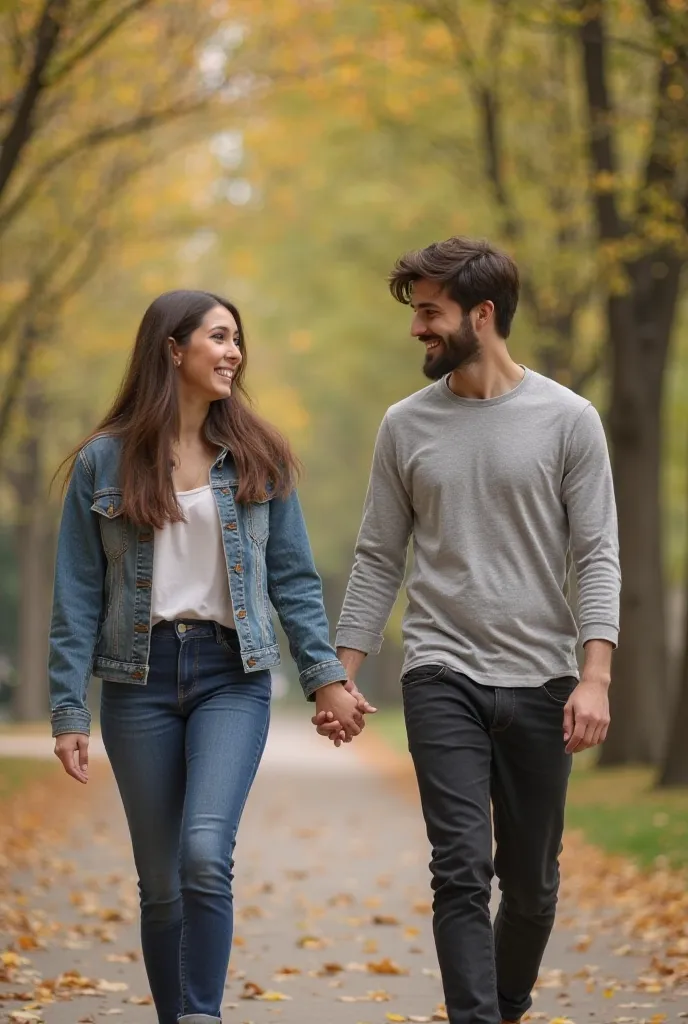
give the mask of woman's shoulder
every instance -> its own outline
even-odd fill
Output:
[[[119,465],[119,459],[121,451],[121,438],[113,433],[101,433],[91,438],[79,449],[77,457],[93,475],[99,474],[104,470],[117,470]]]

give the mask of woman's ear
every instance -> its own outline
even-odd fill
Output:
[[[173,337],[169,337],[168,340],[169,348],[172,360],[175,368],[178,368],[181,364],[182,359],[181,354],[178,350],[176,341]]]

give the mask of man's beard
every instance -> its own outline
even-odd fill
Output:
[[[423,367],[423,372],[430,380],[438,380],[452,372],[464,368],[479,359],[481,354],[481,345],[477,334],[474,329],[469,316],[465,315],[458,330],[446,336],[437,335],[424,337],[424,341],[435,339],[441,342],[440,347],[433,352],[427,354]]]

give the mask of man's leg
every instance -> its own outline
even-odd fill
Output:
[[[503,1020],[518,1021],[531,1005],[531,994],[554,922],[559,884],[559,856],[564,823],[564,809],[571,759],[565,752],[563,736],[563,709],[575,684],[575,679],[557,679],[543,687],[505,690],[497,694],[506,711],[497,721],[503,724],[493,730],[493,800],[496,847],[495,867],[503,897],[495,924],[495,941],[499,1003]],[[512,714],[506,714],[507,703]]]
[[[493,875],[490,806],[491,743],[489,729],[494,703],[494,689],[476,685],[465,677],[435,664],[410,671],[401,682],[410,753],[413,757],[432,856],[431,866],[434,895],[434,932],[450,1024],[500,1024],[500,1015],[498,1006],[493,937],[489,909],[491,879]]]

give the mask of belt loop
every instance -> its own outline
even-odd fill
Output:
[[[213,624],[215,632],[216,643],[221,644],[223,639],[222,636],[222,627],[217,621],[213,620]]]

